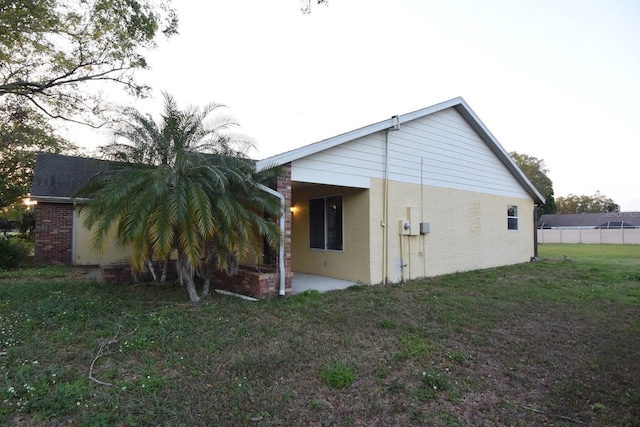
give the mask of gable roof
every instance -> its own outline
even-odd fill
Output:
[[[536,203],[540,204],[544,203],[544,198],[533,185],[493,135],[461,96],[447,101],[409,113],[397,116],[314,143],[258,161],[256,166],[258,170],[271,166],[277,166],[289,163],[337,146],[380,131],[397,128],[404,123],[417,119],[451,108],[455,109],[486,144]]]
[[[112,162],[90,158],[78,157],[47,153],[39,153],[37,157],[36,162],[30,196],[32,200],[46,201],[71,202],[74,194],[94,176],[111,168]]]

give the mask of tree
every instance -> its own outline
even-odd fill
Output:
[[[158,32],[170,36],[177,32],[177,18],[175,13],[166,3],[149,0],[0,0],[0,97],[3,101],[19,99],[27,102],[30,107],[50,118],[61,118],[71,120],[75,114],[87,112],[94,114],[103,110],[101,97],[99,91],[89,92],[86,84],[90,82],[102,82],[115,83],[128,89],[132,94],[141,95],[148,88],[135,82],[134,71],[147,68],[147,62],[139,51],[155,47]]]
[[[313,1],[317,2],[318,5],[328,5],[328,0],[300,0],[301,10],[303,14],[307,14],[311,13],[311,5]]]
[[[28,193],[37,151],[61,153],[75,150],[73,145],[56,135],[51,119],[78,121],[96,126],[102,122],[103,100],[99,90],[89,91],[89,82],[109,82],[126,88],[135,95],[144,94],[146,87],[135,82],[134,71],[148,67],[140,51],[154,47],[158,33],[170,36],[176,33],[177,23],[176,13],[164,1],[142,0],[0,0],[0,208],[17,203]]]
[[[55,136],[53,129],[41,115],[36,113],[25,105],[24,101],[18,99],[4,105],[0,105],[0,209],[16,204],[21,204],[23,199],[28,193],[31,185],[36,157],[38,152],[48,152],[57,153],[74,151],[76,147],[60,137]]]
[[[34,231],[35,227],[35,218],[33,210],[33,206],[21,202],[19,203],[15,203],[5,208],[0,211],[0,230],[5,233],[16,230],[24,237],[31,235]]]
[[[548,176],[549,170],[546,166],[543,159],[539,159],[530,155],[522,154],[512,151],[510,155],[525,175],[534,186],[542,195],[545,199],[545,203],[535,209],[538,217],[542,214],[552,214],[556,212],[556,203],[554,197],[553,183]]]
[[[235,275],[240,260],[246,255],[262,253],[262,235],[272,247],[278,247],[281,230],[266,217],[281,215],[279,201],[259,188],[257,184],[273,177],[274,170],[256,173],[254,162],[245,155],[252,143],[233,131],[235,123],[228,115],[218,114],[222,105],[211,104],[201,109],[193,108],[181,111],[170,96],[166,95],[162,120],[157,125],[149,116],[128,109],[129,119],[115,132],[116,140],[102,150],[111,158],[124,161],[109,172],[96,178],[80,194],[91,199],[86,206],[85,226],[94,227],[93,248],[100,251],[113,229],[117,243],[132,247],[134,268],[141,270],[149,259],[167,259],[174,250],[177,254],[176,267],[181,284],[186,285],[192,303],[198,303],[207,295],[212,274],[216,269]],[[199,296],[193,279],[197,276],[203,280],[202,292]]]
[[[598,191],[593,195],[578,195],[570,194],[565,197],[560,197],[556,200],[557,206],[557,213],[567,214],[586,213],[596,213],[619,212],[621,207],[610,198],[603,195]]]

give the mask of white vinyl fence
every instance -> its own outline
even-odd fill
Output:
[[[575,228],[571,229],[537,229],[538,243],[570,243],[601,244],[640,244],[640,229],[634,229],[630,228],[624,229],[598,229]]]

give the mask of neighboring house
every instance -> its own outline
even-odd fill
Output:
[[[284,172],[275,187],[285,205],[283,250],[275,267],[284,266],[286,283],[259,289],[243,288],[243,292],[255,295],[269,294],[290,292],[294,271],[370,284],[394,282],[461,271],[527,262],[536,255],[534,205],[544,203],[544,199],[463,99],[457,98],[442,103],[380,122],[257,162],[258,170],[273,165],[281,165]],[[50,237],[52,224],[38,224],[47,215],[37,213],[48,205],[73,204],[69,191],[52,198],[38,182],[42,177],[40,171],[51,169],[37,164],[31,197],[38,201],[36,212],[36,258],[42,260],[46,258],[37,252],[51,246],[38,241]],[[77,245],[75,249],[67,247],[59,262],[78,263],[92,259]],[[77,215],[67,213],[67,229],[78,229]],[[55,179],[73,179],[67,175]],[[66,211],[76,212],[70,205]],[[47,156],[37,162],[47,162]]]
[[[640,244],[640,212],[610,212],[604,213],[560,214],[543,214],[538,221],[537,239],[541,243],[584,243],[607,244]]]
[[[538,221],[538,228],[551,229],[560,228],[611,229],[630,228],[628,229],[640,228],[640,212],[609,212],[605,213],[591,213],[569,214],[543,214]]]
[[[36,226],[34,251],[36,264],[60,264],[93,265],[129,260],[131,253],[128,249],[118,248],[111,242],[100,255],[91,250],[91,232],[82,226],[81,209],[84,200],[73,198],[74,194],[95,175],[107,170],[110,166],[110,162],[87,158],[67,156],[47,153],[38,153],[30,196],[37,204],[35,208],[35,218]]]

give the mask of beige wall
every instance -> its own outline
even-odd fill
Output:
[[[533,200],[442,188],[394,182],[389,182],[388,255],[388,267],[387,276],[390,282],[398,282],[403,278],[408,279],[511,264],[529,261],[534,254],[533,229]],[[377,238],[372,238],[371,270],[372,283],[383,282],[383,259],[382,228],[380,224],[383,219],[383,180],[372,180],[371,191],[371,232],[380,234]],[[418,219],[430,223],[430,231],[427,235],[400,236],[399,220],[408,218],[407,206],[417,208]],[[509,204],[518,205],[519,226],[517,231],[507,230],[507,208]]]
[[[74,220],[75,224],[74,231],[74,247],[75,251],[74,260],[74,264],[79,265],[92,265],[126,261],[130,260],[131,254],[130,248],[120,248],[116,246],[113,238],[108,239],[104,252],[100,253],[96,253],[92,249],[91,241],[92,237],[92,232],[83,225],[83,214],[81,209],[76,208],[74,212]]]
[[[534,255],[533,228],[533,200],[425,186],[412,184],[390,182],[389,187],[387,251],[386,256],[388,260],[386,275],[390,283],[409,279],[526,262]],[[383,260],[385,256],[384,197],[384,181],[373,179],[369,190],[317,185],[294,190],[292,204],[295,208],[292,224],[292,266],[295,271],[369,283],[382,283],[385,276]],[[309,229],[308,200],[313,197],[343,195],[344,213],[344,251],[322,251],[309,249]],[[414,222],[424,221],[430,223],[430,234],[400,237],[400,219],[409,219],[408,207],[416,208]],[[507,207],[510,203],[518,206],[519,226],[517,231],[507,229]]]
[[[356,189],[344,187],[317,185],[294,189],[292,196],[292,205],[294,209],[292,217],[292,271],[338,278],[366,283],[370,283],[369,254],[370,239],[369,220],[369,202],[368,191],[364,189]],[[311,249],[309,243],[309,198],[343,195],[343,239],[344,247],[343,251],[321,250]]]
[[[533,200],[479,193],[467,191],[389,182],[388,255],[387,279],[391,282],[399,282],[403,277],[407,279],[527,262],[534,255],[533,234]],[[430,224],[430,232],[424,235],[410,236],[400,236],[399,220],[408,218],[407,206],[417,208],[418,219]],[[371,207],[374,216],[371,220],[371,233],[381,229],[380,223],[383,219],[383,180],[372,180]],[[372,283],[383,282],[382,260],[383,256],[382,235],[372,241]],[[507,208],[510,204],[518,206],[518,231],[507,230]]]
[[[81,209],[76,208],[75,212],[74,247],[75,251],[74,264],[79,265],[93,265],[127,261],[131,260],[132,251],[130,247],[121,248],[116,245],[113,236],[107,240],[104,252],[98,253],[92,250],[92,246],[91,242],[93,235],[91,231],[84,226],[82,216],[84,215]],[[241,264],[250,264],[248,265],[258,264],[259,255],[252,251],[250,251],[241,258]],[[176,259],[176,254],[172,253],[172,259]],[[277,252],[277,248],[272,250]],[[262,238],[256,237],[258,240]]]

